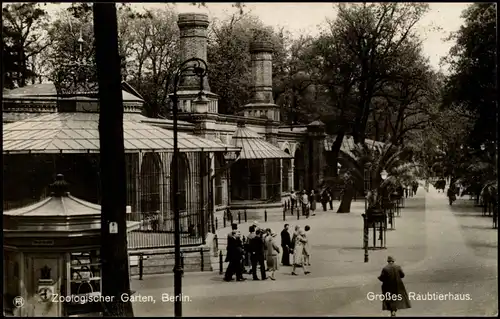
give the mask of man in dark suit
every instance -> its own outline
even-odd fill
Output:
[[[229,262],[224,278],[225,281],[231,281],[234,273],[236,275],[237,281],[241,281],[245,280],[242,274],[242,264],[241,262],[243,254],[243,245],[239,231],[237,229],[237,224],[232,224],[232,231],[228,234],[227,241],[227,249],[226,262]]]
[[[396,311],[399,309],[407,309],[411,307],[406,289],[402,280],[405,275],[400,266],[395,264],[395,260],[390,255],[387,259],[388,264],[383,268],[381,274],[378,278],[382,283],[382,292],[386,298],[382,301],[383,305],[383,310],[391,311],[391,316],[396,316]]]
[[[266,280],[266,269],[264,260],[265,254],[264,239],[262,235],[263,230],[257,229],[255,235],[250,242],[250,248],[252,255],[251,254],[252,271],[252,275],[254,280],[259,280],[257,273],[257,263],[260,266],[261,280]]]
[[[281,261],[283,266],[290,266],[290,255],[291,239],[290,234],[288,230],[289,226],[288,224],[285,224],[283,229],[281,233],[281,237],[282,257],[282,261]]]

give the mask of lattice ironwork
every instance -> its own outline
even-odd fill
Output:
[[[284,192],[288,192],[292,190],[289,181],[289,174],[291,166],[291,159],[283,159],[282,162],[282,191]]]
[[[94,64],[90,62],[77,61],[77,62],[72,63],[59,66],[56,74],[54,83],[58,95],[62,97],[76,95],[96,95],[98,91],[97,76],[96,68]]]
[[[221,153],[217,153],[214,159],[215,171],[214,184],[215,182],[214,189],[215,205],[224,205],[224,187],[223,180],[227,180],[227,171],[223,169],[225,161],[224,157]]]
[[[128,234],[129,249],[164,247],[172,247],[174,240],[174,216],[172,204],[171,169],[172,153],[137,153],[126,154],[127,202],[127,220],[141,222],[140,228]],[[36,202],[50,195],[47,187],[58,173],[64,174],[72,195],[99,205],[101,196],[99,173],[99,154],[46,154],[34,155],[24,154],[22,155],[4,155],[4,209],[12,209]],[[197,152],[181,153],[179,172],[181,220],[181,245],[196,245],[201,244],[209,229],[209,204],[208,154]]]
[[[95,62],[95,52],[91,43],[86,43],[80,30],[80,38],[76,40],[74,51],[68,54],[65,60],[61,61],[54,75],[54,84],[59,97],[66,97],[76,95],[96,95],[98,91],[97,70]]]
[[[305,190],[306,184],[306,175],[305,160],[305,156],[304,152],[300,149],[295,150],[294,161],[294,188],[296,191],[300,191]]]
[[[231,168],[231,200],[251,200],[274,201],[279,201],[281,197],[280,159],[266,159],[264,160],[241,160],[235,163]]]

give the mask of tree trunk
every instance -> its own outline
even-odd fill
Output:
[[[338,160],[340,153],[341,147],[345,134],[344,130],[340,130],[342,131],[339,131],[333,144],[331,149],[332,155],[331,157],[332,161],[331,165],[333,176],[334,177],[338,177]]]
[[[352,201],[354,194],[354,185],[347,185],[344,191],[337,213],[350,213],[350,210]]]
[[[126,204],[126,176],[123,129],[123,104],[121,90],[120,62],[118,48],[117,16],[115,3],[95,3],[93,7],[94,11],[94,28],[96,52],[96,60],[99,90],[100,117],[99,121],[101,184],[102,190],[101,221],[102,296],[113,297],[112,302],[106,302],[103,306],[104,317],[133,317],[133,311],[131,302],[123,302],[119,296],[125,294],[130,295],[130,286],[127,245]],[[115,223],[117,230],[112,232],[111,223]]]

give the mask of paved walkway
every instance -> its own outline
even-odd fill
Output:
[[[472,301],[413,301],[413,309],[405,310],[401,315],[489,315],[497,313],[497,256],[487,255],[479,258],[463,233],[461,224],[448,205],[445,196],[437,193],[432,188],[428,194],[421,187],[416,197],[408,199],[401,218],[396,218],[396,230],[387,233],[388,249],[381,251],[370,251],[370,263],[363,263],[361,214],[364,207],[362,202],[354,203],[351,214],[321,213],[307,220],[302,220],[290,224],[310,225],[312,246],[312,273],[308,276],[291,277],[289,267],[281,267],[276,281],[225,283],[217,273],[185,274],[183,295],[191,297],[191,301],[184,304],[184,315],[251,315],[255,316],[274,315],[382,315],[380,302],[367,300],[367,292],[380,292],[380,284],[376,278],[388,254],[393,255],[408,275],[405,280],[408,291],[418,293],[436,292],[469,293]],[[145,277],[144,281],[133,280],[132,287],[138,294],[155,296],[157,303],[134,303],[135,316],[150,316],[169,315],[173,313],[173,303],[161,301],[161,294],[173,294],[173,276],[165,276]],[[280,232],[283,222],[274,224],[268,222],[265,226]],[[227,234],[226,230],[221,230],[221,234]]]

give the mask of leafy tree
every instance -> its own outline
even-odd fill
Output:
[[[371,145],[357,143],[351,151],[351,154],[343,153],[339,161],[345,171],[347,171],[351,182],[346,184],[343,197],[348,198],[353,196],[355,190],[363,194],[365,186],[365,170],[369,171],[369,177],[372,190],[376,191],[375,193],[379,194],[388,193],[383,190],[390,186],[395,187],[407,181],[412,174],[413,167],[405,164],[409,161],[410,149],[406,148],[398,147],[389,144],[383,145],[374,143]],[[338,209],[338,213],[345,213],[350,212],[351,201],[343,198]],[[384,169],[393,177],[384,182],[381,177],[381,173]]]
[[[465,23],[457,32],[451,35],[450,39],[456,41],[445,61],[449,64],[450,74],[447,78],[444,93],[444,106],[452,109],[459,114],[474,121],[475,125],[470,134],[470,142],[476,149],[483,143],[497,142],[496,129],[496,123],[498,115],[497,96],[497,48],[496,3],[475,3],[463,12]]]
[[[309,67],[312,51],[312,45],[314,38],[302,35],[297,39],[287,40],[291,44],[287,45],[288,56],[283,61],[281,66],[277,65],[273,70],[273,93],[276,104],[281,106],[282,121],[290,123],[309,123],[317,118],[317,114],[321,114],[321,111],[324,106],[321,99],[322,95],[318,92],[322,89],[315,85],[317,76],[314,69]]]
[[[209,28],[208,49],[207,61],[209,65],[209,81],[212,91],[219,95],[219,113],[228,114],[234,114],[239,108],[247,103],[250,97],[251,87],[251,67],[250,44],[254,39],[267,40],[273,43],[273,79],[280,76],[285,57],[286,36],[283,30],[276,32],[270,27],[266,27],[258,18],[248,13],[235,13],[225,20],[213,20]]]
[[[328,93],[331,107],[323,114],[328,134],[337,135],[330,152],[327,152],[328,162],[333,175],[337,175],[337,164],[343,139],[346,134],[352,134],[355,143],[364,143],[369,116],[378,102],[377,98],[386,96],[385,87],[390,86],[395,89],[399,88],[403,82],[412,83],[407,77],[411,74],[407,70],[412,61],[421,62],[419,58],[421,43],[416,33],[415,26],[429,8],[426,4],[406,3],[384,3],[364,4],[338,4],[336,19],[329,21],[327,28],[314,43],[312,64],[316,74],[322,75],[318,81],[318,86]],[[344,192],[341,205],[343,210],[348,208],[352,199],[352,192]],[[401,114],[397,129],[400,133],[405,133],[404,122],[405,111]],[[404,92],[400,99],[406,98],[405,106],[415,102]]]
[[[399,83],[403,76],[403,72],[406,68],[409,54],[420,45],[414,26],[428,10],[428,5],[412,3],[393,3],[371,4],[348,5],[342,4],[338,6],[338,17],[331,25],[338,32],[346,53],[354,59],[357,69],[355,73],[356,81],[357,109],[352,133],[355,143],[364,141],[366,127],[370,111],[372,99],[389,83]]]
[[[179,33],[176,13],[168,8],[161,10],[148,10],[144,13],[129,15],[129,25],[127,34],[123,34],[122,39],[123,54],[130,53],[127,63],[127,79],[141,94],[146,99],[146,115],[152,117],[165,116],[168,111],[165,107],[168,100],[168,94],[172,92],[174,73],[180,61],[179,48]]]
[[[95,56],[94,35],[91,4],[81,3],[79,4],[73,4],[68,9],[59,11],[56,18],[52,24],[49,34],[52,42],[49,61],[52,70],[50,78],[56,86],[57,90],[63,93],[70,93],[76,90],[91,91],[95,91],[97,87],[97,78],[95,60]]]
[[[2,39],[3,49],[2,56],[5,57],[4,66],[4,78],[11,89],[14,86],[22,87],[26,85],[28,80],[36,78],[36,73],[34,59],[51,44],[46,34],[45,30],[48,23],[48,13],[43,9],[41,4],[33,3],[15,3],[4,6],[2,10]]]

